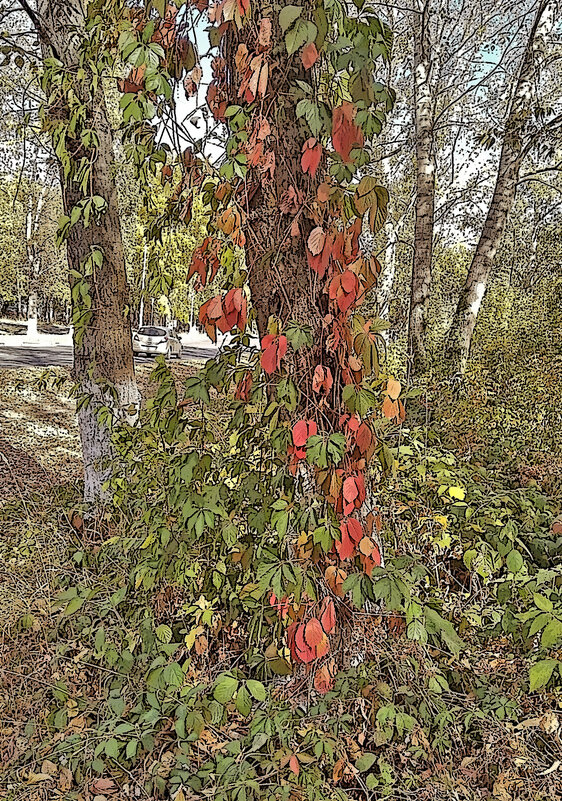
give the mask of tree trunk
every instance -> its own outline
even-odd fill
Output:
[[[436,163],[434,145],[434,134],[435,104],[433,88],[436,66],[432,61],[427,3],[422,10],[414,15],[413,25],[414,43],[414,95],[415,117],[416,181],[414,246],[408,329],[408,349],[409,371],[411,376],[421,373],[427,366],[426,335],[428,303],[431,285],[435,197]]]
[[[488,284],[496,253],[505,230],[507,219],[515,199],[521,164],[526,145],[525,134],[531,113],[532,95],[532,83],[535,76],[535,41],[544,13],[548,6],[548,0],[541,0],[527,42],[508,112],[495,187],[483,229],[472,260],[466,280],[457,305],[449,335],[448,350],[454,372],[461,374],[465,371],[478,315]]]
[[[68,74],[73,76],[72,89],[85,106],[86,126],[94,130],[98,139],[97,147],[86,149],[77,133],[75,138],[68,132],[65,144],[74,164],[85,158],[92,163],[87,193],[103,197],[107,204],[106,210],[85,228],[82,218],[70,228],[67,243],[68,264],[71,271],[71,291],[77,280],[85,282],[91,306],[73,297],[74,346],[74,377],[78,384],[80,396],[78,419],[83,453],[86,502],[97,503],[105,497],[103,484],[111,476],[111,461],[114,455],[111,443],[111,422],[136,412],[139,397],[135,381],[130,320],[127,311],[129,296],[116,190],[113,136],[101,86],[93,96],[87,62],[81,65],[86,74],[82,81],[77,76],[84,19],[82,6],[59,1],[40,0],[37,21],[44,57],[52,53],[62,61]],[[72,210],[84,197],[77,184],[64,175],[61,165],[61,178],[64,214],[70,216]],[[65,124],[71,114],[66,95],[55,95],[48,112],[51,120]],[[103,252],[102,265],[94,265],[89,275],[84,265],[94,250]],[[78,279],[76,273],[82,274],[84,278]]]
[[[310,78],[300,59],[295,57],[288,64],[272,69],[269,78],[269,90],[277,101],[267,117],[275,134],[275,168],[273,180],[252,180],[256,184],[249,189],[248,212],[244,227],[246,242],[245,250],[249,284],[260,338],[267,334],[269,317],[274,316],[284,328],[290,320],[313,328],[313,347],[295,354],[295,374],[305,374],[313,371],[316,364],[330,366],[334,379],[334,397],[338,397],[341,369],[330,362],[331,356],[324,351],[323,317],[328,313],[328,296],[324,289],[324,282],[309,268],[305,246],[314,224],[310,218],[294,209],[292,198],[305,198],[315,194],[321,169],[315,177],[305,175],[301,167],[303,135],[302,126],[297,117],[292,87]],[[224,36],[224,57],[227,63],[227,92],[232,103],[238,103],[240,75],[234,64],[236,49]],[[252,5],[256,20],[267,13],[271,3],[265,1]],[[284,41],[276,18],[273,19],[273,41]],[[252,42],[253,32],[242,29],[237,40],[243,42],[246,35]],[[295,4],[308,8],[312,6],[311,0],[301,0]],[[293,235],[292,226],[296,221],[299,235]]]
[[[29,293],[28,297],[27,320],[27,336],[31,338],[36,338],[38,333],[38,314],[37,291],[33,288]]]

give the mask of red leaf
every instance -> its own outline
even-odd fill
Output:
[[[356,443],[360,451],[364,454],[368,451],[372,444],[373,436],[370,428],[366,423],[362,423],[359,428],[356,434]]]
[[[322,642],[324,635],[323,629],[319,620],[315,618],[311,618],[306,624],[304,634],[304,638],[308,646],[312,648],[317,646]]]
[[[281,359],[285,356],[287,348],[287,338],[283,335],[276,336],[269,334],[264,336],[261,342],[262,353],[260,362],[262,367],[266,373],[271,374],[275,372],[280,367]]]
[[[354,476],[345,479],[343,486],[343,492],[344,500],[353,503],[358,496],[358,490],[355,478]]]
[[[234,395],[235,399],[247,402],[249,399],[253,381],[252,373],[249,371],[247,371],[244,376],[238,384]]]
[[[351,539],[356,543],[360,542],[364,535],[363,529],[361,523],[357,519],[353,518],[348,518],[346,522],[348,533]]]
[[[348,526],[343,522],[340,527],[340,531],[341,539],[335,541],[335,547],[339,557],[343,560],[350,558],[355,554],[355,544],[349,535]]]
[[[305,69],[309,69],[315,64],[319,57],[318,51],[314,42],[311,42],[304,47],[301,54],[301,58],[303,65]]]
[[[302,448],[306,443],[309,437],[317,434],[317,426],[314,420],[301,420],[294,424],[292,432],[293,444],[298,448]]]
[[[360,507],[365,499],[365,489],[363,476],[359,473],[358,475],[347,477],[343,483],[343,510],[345,515],[351,514],[353,510]]]
[[[321,612],[320,621],[324,632],[328,635],[334,630],[336,623],[336,612],[334,603],[331,598],[327,597],[323,600],[321,608],[323,611]]]
[[[350,162],[350,152],[354,147],[363,145],[364,140],[362,131],[353,123],[356,113],[356,108],[351,102],[344,102],[333,110],[332,131],[332,140],[335,151],[339,154],[344,162]]]
[[[302,150],[301,166],[304,174],[308,173],[312,176],[314,176],[320,163],[322,155],[322,146],[313,136],[304,143]]]
[[[326,236],[324,230],[318,226],[312,230],[308,238],[307,247],[312,255],[316,256],[323,252]]]
[[[316,657],[316,651],[315,647],[310,647],[305,640],[304,635],[306,624],[304,623],[299,623],[296,629],[294,642],[295,646],[295,653],[294,655],[297,660],[306,663],[311,663]]]

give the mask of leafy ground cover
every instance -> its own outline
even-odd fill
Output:
[[[433,388],[410,404],[409,417],[389,444],[396,461],[393,469],[377,487],[385,567],[335,576],[329,596],[314,598],[315,551],[333,546],[310,518],[310,532],[292,531],[289,505],[315,510],[315,496],[289,499],[283,490],[286,477],[265,433],[252,431],[251,419],[236,419],[236,432],[229,428],[225,394],[208,386],[209,404],[193,369],[174,366],[174,375],[161,366],[150,383],[147,369],[140,378],[146,400],[141,427],[118,441],[122,467],[115,484],[115,504],[97,524],[84,523],[79,507],[78,454],[71,404],[59,387],[37,382],[38,373],[4,375],[0,409],[12,464],[21,459],[17,484],[5,482],[0,511],[2,640],[0,757],[5,767],[0,790],[5,799],[110,799],[114,798],[243,799],[530,799],[557,798],[561,773],[562,555],[561,492],[556,477],[556,434],[547,425],[538,437],[526,400],[486,377],[474,376],[461,398],[453,387]],[[298,622],[304,605],[332,632],[332,606],[339,620],[321,669],[313,669],[288,646],[287,623]],[[557,387],[552,382],[548,402],[538,396],[540,414],[557,414]],[[40,448],[42,425],[48,446]]]

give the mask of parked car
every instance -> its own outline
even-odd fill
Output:
[[[153,326],[143,326],[137,331],[133,333],[133,351],[135,355],[163,355],[167,358],[175,357],[180,359],[182,347],[180,340],[176,335],[165,328]]]

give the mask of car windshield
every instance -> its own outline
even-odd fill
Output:
[[[162,337],[166,335],[166,330],[162,328],[152,327],[147,326],[139,329],[139,334],[144,336],[155,337]]]

